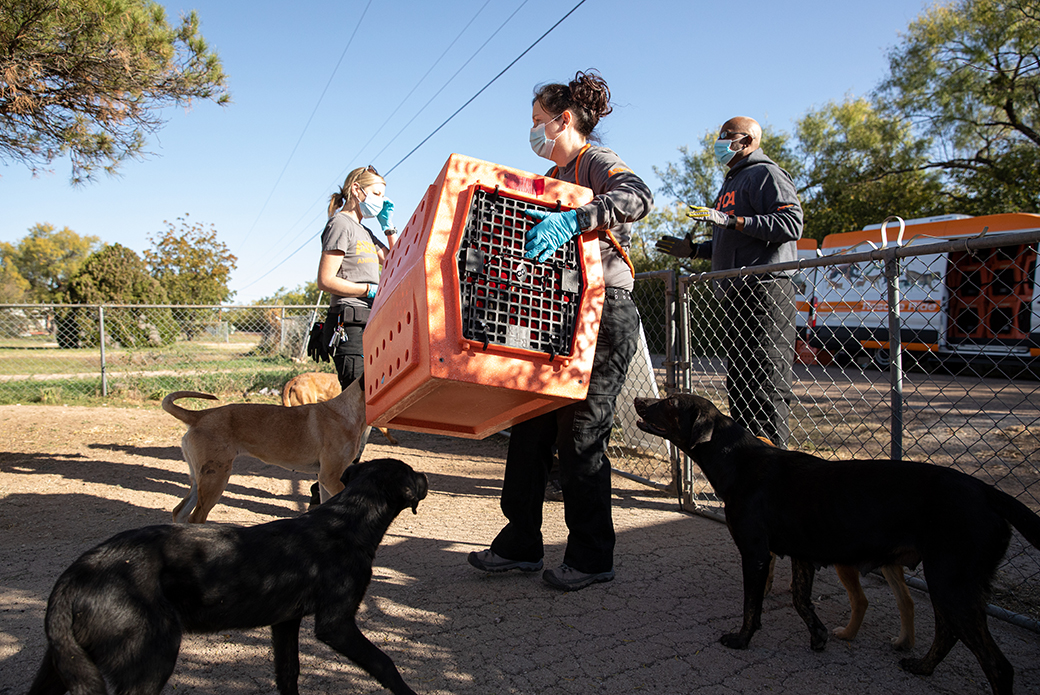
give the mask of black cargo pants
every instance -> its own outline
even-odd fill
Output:
[[[786,448],[790,434],[789,422],[796,334],[795,285],[789,276],[766,276],[726,280],[724,301],[725,349],[727,360],[727,386],[730,414],[736,421],[754,434],[769,439],[775,446]]]
[[[617,397],[624,383],[629,364],[638,344],[639,314],[629,292],[607,287],[587,397],[584,401],[566,406],[513,426],[511,430],[500,506],[508,522],[490,546],[497,555],[514,560],[535,562],[543,557],[542,510],[548,473],[553,463],[553,445],[558,451],[568,537],[563,563],[586,574],[612,570],[615,536],[611,511],[611,468],[606,452],[613,422]]]

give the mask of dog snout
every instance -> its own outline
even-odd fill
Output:
[[[635,397],[634,403],[637,413],[641,416],[645,415],[646,410],[661,399],[657,399],[644,397]]]

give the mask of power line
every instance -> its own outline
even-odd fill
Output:
[[[407,159],[474,100],[514,65],[525,55],[558,26],[580,7],[587,0],[580,0],[573,8],[516,58],[458,109],[447,119],[391,168],[386,172],[389,174]]]
[[[414,93],[446,55],[492,0],[486,0],[469,21],[444,50],[440,56],[434,61],[426,72],[413,87],[409,93],[405,96],[394,110],[363,146],[359,150],[354,156],[347,160],[349,162],[355,162],[361,154],[390,121],[406,102],[410,96]],[[284,247],[278,249],[276,252],[272,245],[266,254],[260,259],[259,263],[265,263],[270,257],[279,257],[284,251]],[[282,235],[282,238],[288,237],[296,227],[308,214],[306,211],[298,220],[289,227],[289,231]],[[292,238],[285,246],[292,245],[306,230],[306,226],[297,233]],[[345,175],[349,168],[341,171],[337,178],[338,181]],[[309,210],[313,205],[321,202],[321,197],[308,208]],[[526,4],[528,0],[524,0],[520,7]],[[371,159],[375,160],[378,158],[378,154]],[[493,35],[498,34],[498,29]],[[273,243],[280,243],[280,240]]]
[[[486,46],[527,3],[529,0],[524,0],[488,38],[456,71],[444,84],[395,135],[376,155],[373,159],[377,159],[421,114],[447,87],[461,72]]]
[[[442,53],[422,77],[402,100],[394,110],[363,146],[359,150],[352,159],[348,160],[352,162],[356,160],[361,154],[389,122],[392,118],[400,109],[404,104],[425,80],[429,75],[466,31],[492,0],[486,0],[483,6],[480,7],[471,19],[456,36]],[[528,0],[524,0],[524,2],[519,6],[518,10],[526,4]],[[372,160],[376,160],[382,151],[372,158]],[[510,19],[517,13],[514,11],[513,15],[510,15]],[[341,176],[347,172],[343,170],[340,175]],[[449,79],[449,83],[454,78],[454,74],[453,77]],[[498,33],[498,29],[492,36]],[[440,90],[436,93],[439,94]],[[422,109],[420,109],[421,114]]]
[[[336,74],[354,39],[373,0],[369,0],[359,18],[356,26],[347,43],[306,123],[287,160],[253,223],[240,243],[244,244],[253,230],[261,219],[262,215],[284,175],[291,161],[303,139],[321,103],[329,89]]]
[[[310,237],[298,248],[273,267],[268,271],[251,282],[245,285],[241,289],[243,290],[248,288],[265,278],[298,253],[310,244],[320,233],[317,233]]]
[[[550,27],[508,65],[503,69],[453,113],[431,133],[425,136],[422,141],[390,168],[386,175],[388,175],[396,169],[410,157],[454,118],[458,115],[500,77],[510,70],[524,56],[541,43],[543,39],[575,12],[587,0],[580,0],[563,17]],[[280,262],[254,281],[241,287],[242,290],[251,287],[276,271],[291,258],[305,249],[321,232],[318,232],[309,237],[300,247],[284,258]]]

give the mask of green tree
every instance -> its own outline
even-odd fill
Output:
[[[219,304],[229,300],[234,294],[228,287],[229,276],[236,267],[237,258],[229,251],[228,247],[217,239],[217,232],[212,224],[207,228],[202,223],[190,223],[187,215],[177,218],[179,227],[165,220],[166,230],[149,238],[152,247],[144,252],[144,259],[151,273],[163,287],[170,302],[176,304]]]
[[[78,272],[70,281],[67,297],[70,304],[84,304],[161,305],[169,303],[166,293],[159,281],[150,275],[144,262],[134,251],[119,244],[105,246],[86,259]],[[176,339],[177,329],[169,307],[131,307],[111,307],[105,314],[105,330],[110,339],[125,347],[159,346],[171,343]],[[67,314],[59,317],[59,330],[68,334],[70,329],[61,329],[71,321],[75,323],[77,334],[75,339],[67,336],[65,340],[81,345],[99,345],[99,324],[95,313],[71,308]]]
[[[32,226],[25,237],[14,244],[5,244],[2,251],[5,264],[27,283],[23,297],[24,301],[45,303],[59,301],[66,290],[69,278],[75,274],[84,261],[100,244],[99,237],[81,236],[67,227],[56,232],[54,225],[43,223]]]
[[[25,303],[27,295],[30,289],[30,285],[18,271],[13,261],[14,253],[14,246],[5,242],[0,242],[0,304]]]
[[[832,102],[803,116],[796,124],[797,149],[803,160],[799,192],[805,216],[805,237],[821,239],[828,234],[859,229],[868,224],[877,223],[892,213],[906,219],[945,212],[943,189],[939,174],[922,170],[930,143],[928,139],[913,136],[911,125],[906,119],[882,113],[868,99],[847,99],[841,102]]]
[[[201,223],[190,223],[186,216],[178,219],[179,228],[165,220],[166,231],[150,238],[152,248],[144,252],[145,261],[152,275],[160,282],[171,304],[220,304],[230,299],[234,294],[228,287],[229,276],[236,266],[236,258],[223,243],[218,241],[215,228],[211,225],[207,228]],[[182,310],[177,313],[179,323],[188,340],[194,339],[203,324],[220,320],[219,311],[215,310],[208,316],[197,310]]]
[[[710,236],[710,227],[694,224],[686,216],[687,204],[674,201],[668,206],[657,205],[645,218],[634,225],[630,257],[637,272],[643,272],[672,269],[681,274],[704,271],[710,269],[710,262],[702,259],[680,259],[670,255],[657,252],[655,248],[657,240],[664,236],[684,237],[688,231],[692,233],[694,242],[709,240]]]
[[[199,19],[194,12],[181,18],[180,26],[169,26],[162,5],[152,0],[1,0],[0,13],[0,161],[20,161],[35,171],[65,154],[71,158],[73,184],[88,179],[100,168],[112,174],[126,158],[140,156],[148,134],[156,132],[174,111],[169,106],[190,106],[195,99],[210,99],[225,105],[229,100],[220,60],[199,34]]]
[[[313,305],[317,303],[318,299],[318,291],[316,281],[308,281],[292,289],[280,288],[270,297],[266,297],[258,301],[257,304],[276,305]],[[323,295],[323,299],[328,300],[328,295]]]
[[[956,0],[950,4],[935,4],[911,24],[902,43],[890,53],[890,75],[879,88],[880,99],[895,113],[912,121],[922,131],[937,140],[926,166],[947,173],[950,197],[976,214],[1040,209],[1040,177],[1036,177],[1040,144],[1040,9],[1035,0]]]

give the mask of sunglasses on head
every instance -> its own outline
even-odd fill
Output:
[[[734,139],[738,136],[744,137],[745,136],[749,136],[749,133],[734,131],[724,130],[720,132],[719,139],[722,140],[729,140]]]
[[[366,168],[367,171],[379,176],[379,174],[375,167],[369,164]]]

